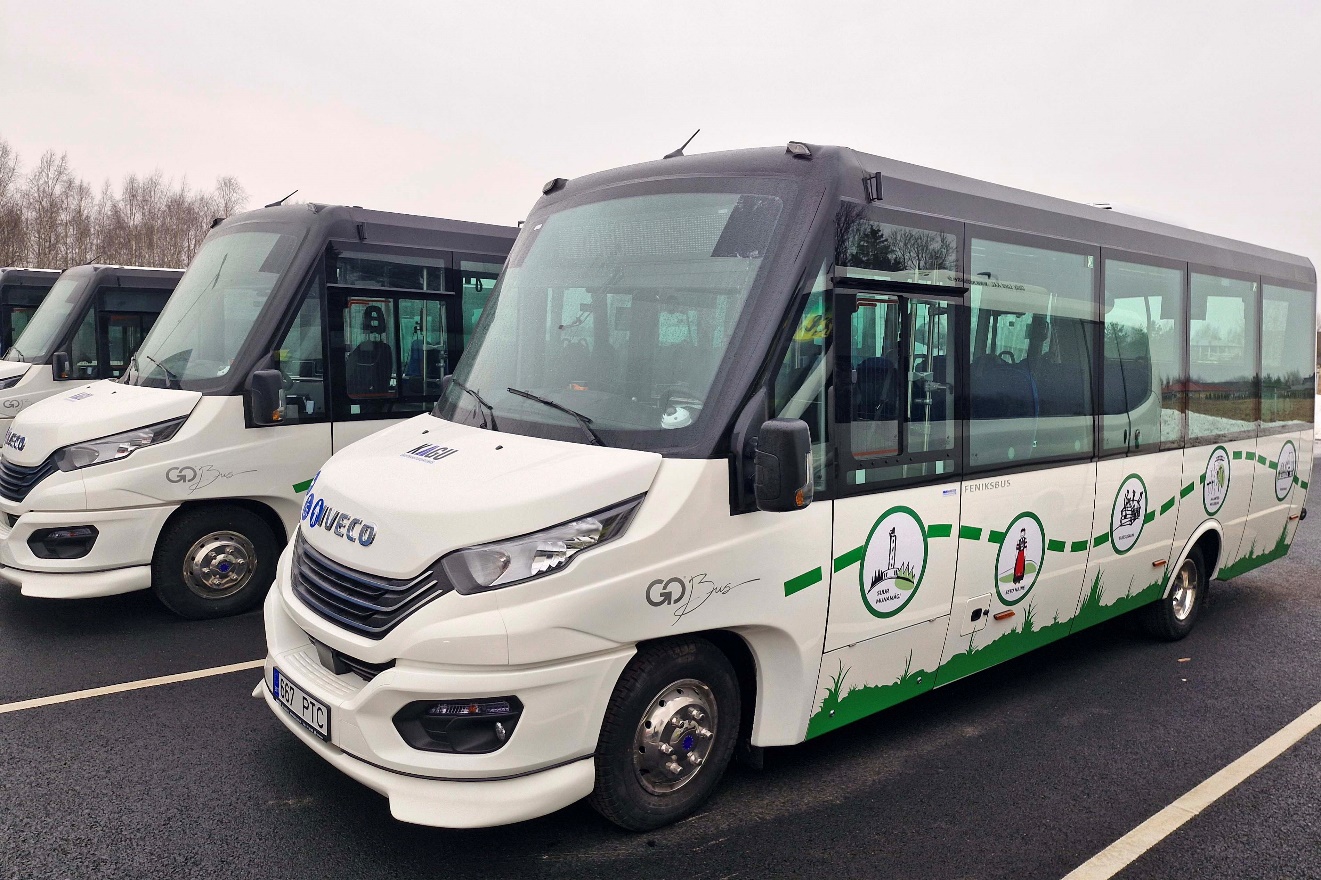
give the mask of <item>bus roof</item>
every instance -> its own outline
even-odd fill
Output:
[[[768,176],[804,179],[828,196],[868,201],[867,179],[880,174],[882,196],[873,204],[936,215],[969,222],[1183,261],[1202,266],[1262,275],[1275,279],[1314,286],[1317,280],[1313,264],[1305,257],[1078,202],[1048,196],[836,146],[805,144],[811,158],[797,158],[784,147],[753,148],[676,157],[597,173],[573,180],[541,200],[539,207],[619,183],[694,176]]]
[[[313,204],[297,204],[261,208],[235,215],[220,222],[220,226],[253,222],[289,222],[324,226],[326,238],[370,243],[435,248],[482,253],[499,254],[501,263],[518,233],[518,228],[489,224],[365,209],[360,207]]]
[[[0,283],[19,284],[23,283],[52,286],[61,273],[61,270],[51,269],[39,269],[23,267],[0,267]]]

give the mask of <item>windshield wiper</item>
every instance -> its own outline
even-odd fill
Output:
[[[593,420],[580,413],[550,399],[542,397],[527,391],[508,387],[507,391],[511,394],[541,403],[572,416],[592,439],[595,444],[603,447],[608,446],[591,426]]]
[[[150,355],[136,351],[130,360],[136,369],[136,362],[139,354],[158,366],[166,375],[168,380],[173,380],[178,388],[182,390],[181,380],[177,375],[162,363]]]
[[[451,383],[460,388],[460,390],[472,396],[490,414],[490,422],[489,429],[498,431],[498,427],[493,406],[489,403],[476,391],[470,388],[463,383],[451,377]],[[488,428],[488,426],[485,413],[482,417],[482,428]]]

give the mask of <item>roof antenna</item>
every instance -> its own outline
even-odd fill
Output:
[[[700,131],[700,128],[695,131],[681,147],[665,155],[662,159],[669,159],[684,156],[684,149],[690,144]]]
[[[284,197],[274,202],[268,204],[263,207],[267,208],[280,206],[299,191],[296,189]]]

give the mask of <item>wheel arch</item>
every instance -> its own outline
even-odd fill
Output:
[[[1213,579],[1219,568],[1223,549],[1223,532],[1221,524],[1216,519],[1208,519],[1199,525],[1185,542],[1177,557],[1173,559],[1166,572],[1176,572],[1194,549],[1199,549],[1207,566],[1206,577],[1208,582]],[[1164,595],[1168,596],[1173,584],[1173,578],[1168,576]]]
[[[170,515],[162,526],[160,534],[157,538],[157,546],[161,538],[177,519],[186,513],[201,509],[227,507],[235,507],[247,510],[259,516],[271,529],[281,547],[287,543],[288,535],[281,517],[273,508],[263,502],[247,498],[222,498],[218,499],[205,499],[185,501]]]

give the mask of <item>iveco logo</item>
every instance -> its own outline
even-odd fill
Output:
[[[437,461],[454,454],[457,450],[449,447],[437,445],[420,445],[403,453],[404,456],[428,461]]]
[[[26,440],[25,436],[17,434],[11,431],[7,431],[4,441],[4,445],[19,451],[23,450],[25,446]]]
[[[303,506],[300,519],[311,528],[321,527],[336,536],[365,547],[370,546],[374,541],[376,534],[376,527],[360,518],[327,506],[322,499],[309,492]]]

